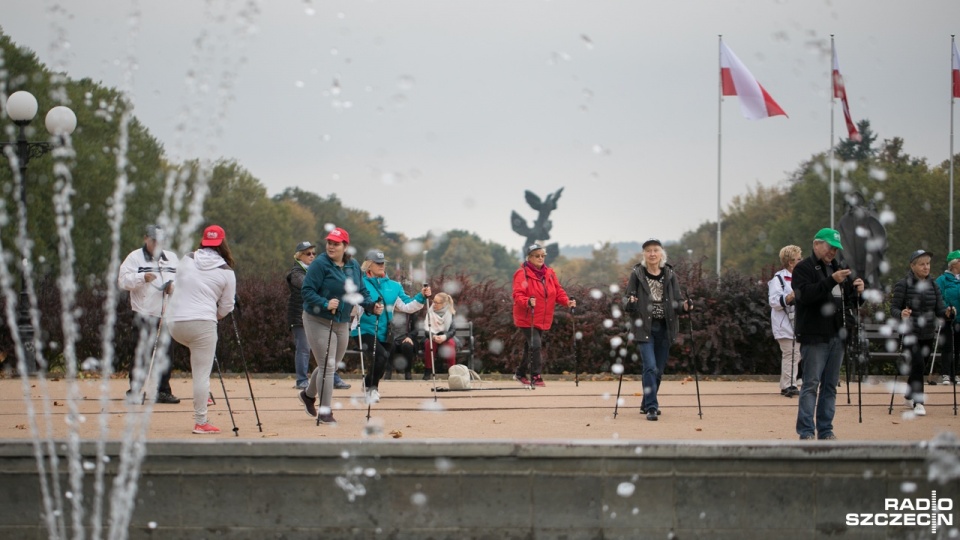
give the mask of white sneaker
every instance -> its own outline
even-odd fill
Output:
[[[372,404],[379,403],[380,399],[380,396],[377,388],[369,388],[366,392],[366,404]]]
[[[918,416],[925,416],[926,414],[925,409],[922,403],[916,403],[913,409],[915,415]]]
[[[947,374],[943,374],[941,380],[941,384],[944,385],[950,385],[952,384],[950,378],[951,377]]]
[[[911,409],[915,408],[914,407],[914,402],[912,399],[904,397],[904,408]]]

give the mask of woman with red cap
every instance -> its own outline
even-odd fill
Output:
[[[308,415],[318,417],[315,401],[319,392],[321,399],[321,408],[319,414],[319,423],[336,425],[331,408],[333,385],[333,375],[344,355],[349,337],[351,319],[355,314],[359,316],[358,306],[379,316],[384,306],[374,303],[364,283],[360,267],[348,252],[349,234],[343,228],[333,228],[326,238],[325,253],[316,257],[308,267],[301,291],[303,302],[303,323],[306,336],[318,364],[309,379],[307,388],[299,393],[299,397]]]
[[[236,279],[233,269],[234,261],[226,241],[224,229],[217,225],[211,225],[204,230],[200,245],[194,252],[188,253],[179,261],[177,284],[170,302],[169,328],[171,336],[178,342],[190,349],[190,358],[193,381],[193,398],[195,422],[193,434],[216,434],[221,431],[207,422],[207,403],[210,375],[214,360],[217,342],[217,322],[233,311],[236,291]]]
[[[576,306],[575,300],[569,299],[559,282],[554,270],[545,264],[546,251],[538,244],[532,244],[527,249],[526,260],[515,273],[513,279],[513,316],[515,325],[523,332],[526,339],[524,346],[524,355],[514,377],[524,385],[545,386],[541,376],[542,350],[544,335],[552,325],[555,304],[572,308]],[[529,360],[531,378],[527,379],[527,365]]]

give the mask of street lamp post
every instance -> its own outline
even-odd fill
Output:
[[[26,224],[27,199],[26,194],[26,172],[30,160],[46,154],[58,145],[63,144],[64,137],[69,136],[76,129],[77,121],[75,113],[67,107],[59,105],[49,110],[45,118],[45,126],[52,136],[50,141],[27,141],[26,128],[32,121],[38,112],[38,102],[33,95],[25,91],[18,91],[9,96],[5,107],[7,115],[18,127],[18,134],[16,142],[0,142],[0,149],[12,164],[19,168],[20,176],[19,194],[24,214],[21,223]],[[28,266],[23,253],[20,276],[21,280],[18,304],[18,314],[17,325],[24,348],[26,370],[31,371],[35,370],[34,330],[30,317],[26,275]]]

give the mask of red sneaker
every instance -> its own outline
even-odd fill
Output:
[[[531,383],[529,379],[524,375],[515,374],[514,376],[514,380],[515,380],[528,387]]]
[[[540,387],[544,387],[545,385],[544,381],[540,375],[534,375],[532,379],[532,384],[535,386]]]
[[[208,423],[202,424],[195,424],[192,433],[197,434],[220,434],[220,429]]]

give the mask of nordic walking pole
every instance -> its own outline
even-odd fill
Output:
[[[330,349],[332,341],[333,327],[333,320],[331,319],[326,350],[324,353],[324,364],[322,372],[322,377],[320,383],[319,400],[320,398],[320,408],[317,416],[316,425],[319,426],[321,421],[321,412],[323,407],[322,405],[325,387],[325,381],[330,358]]]
[[[575,307],[571,307],[570,310],[573,329],[575,368],[575,386],[579,387],[579,339],[577,335],[575,313]],[[575,299],[571,298],[569,299],[575,302]]]
[[[692,370],[694,375],[698,407],[698,414],[700,419],[702,419],[702,412],[698,373],[697,365],[695,356],[693,354],[693,347],[694,343],[693,334],[693,326],[692,313],[694,309],[694,302],[687,297],[686,302],[689,306],[688,316],[691,356],[694,361],[692,365]]]
[[[235,314],[237,310],[231,311],[231,317],[239,351],[247,382],[257,422],[257,427],[262,434],[262,424],[260,420],[249,373],[242,345],[238,328],[237,318]],[[239,310],[239,304],[236,304],[236,305]]]
[[[900,368],[899,363],[900,358],[902,354],[903,342],[903,334],[901,334],[900,337],[898,349],[897,358],[895,365],[895,377],[892,384],[891,391],[890,403],[888,411],[888,415],[892,414],[893,407],[894,397],[896,390],[897,377],[898,377]]]
[[[430,313],[432,308],[432,304],[428,302],[427,311],[425,318],[426,341],[424,347],[424,351],[425,357],[429,348],[431,359],[431,370],[433,382],[434,397],[434,401],[437,402],[437,389],[436,364],[439,350],[434,345],[432,330],[430,324]]]
[[[931,356],[931,362],[930,371],[928,375],[928,379],[927,383],[931,384],[930,380],[929,380],[932,376],[933,371],[935,366],[937,350],[939,342],[939,337],[941,329],[941,325],[938,324],[936,333],[935,342],[935,346],[933,352]]]
[[[159,342],[165,311],[167,297],[165,293],[163,293],[162,300],[162,306],[157,328],[157,334],[155,339],[155,343],[153,347],[151,358],[146,376],[142,384],[142,398],[141,405],[145,404],[147,389],[147,384],[149,383]]]
[[[622,383],[624,370],[625,370],[623,365],[618,358],[618,361],[614,365],[620,365],[620,372],[619,376],[617,394],[615,403],[614,418],[616,420],[618,413],[619,401],[621,393]]]
[[[375,324],[375,328],[373,344],[373,357],[372,364],[371,381],[376,382],[376,372],[377,350],[379,347],[379,329],[380,315],[378,315]],[[367,404],[368,406],[366,419],[369,422],[371,414],[371,409],[372,401],[367,399]],[[358,328],[358,337],[359,335],[359,326]],[[361,352],[362,350],[362,343],[361,345]]]
[[[361,373],[361,390],[365,400],[367,400],[367,395],[366,378],[363,353],[364,345],[362,339],[362,331],[359,322],[359,318],[363,315],[358,315],[356,319],[354,319],[357,323],[357,329],[358,335],[357,337],[359,345],[359,350]]]
[[[214,359],[214,363],[217,367],[217,369],[222,388],[224,393],[224,397],[227,405],[229,414],[233,427],[232,429],[235,434],[235,436],[239,437],[239,429],[235,422],[234,417],[225,386],[219,361],[215,355]]]

